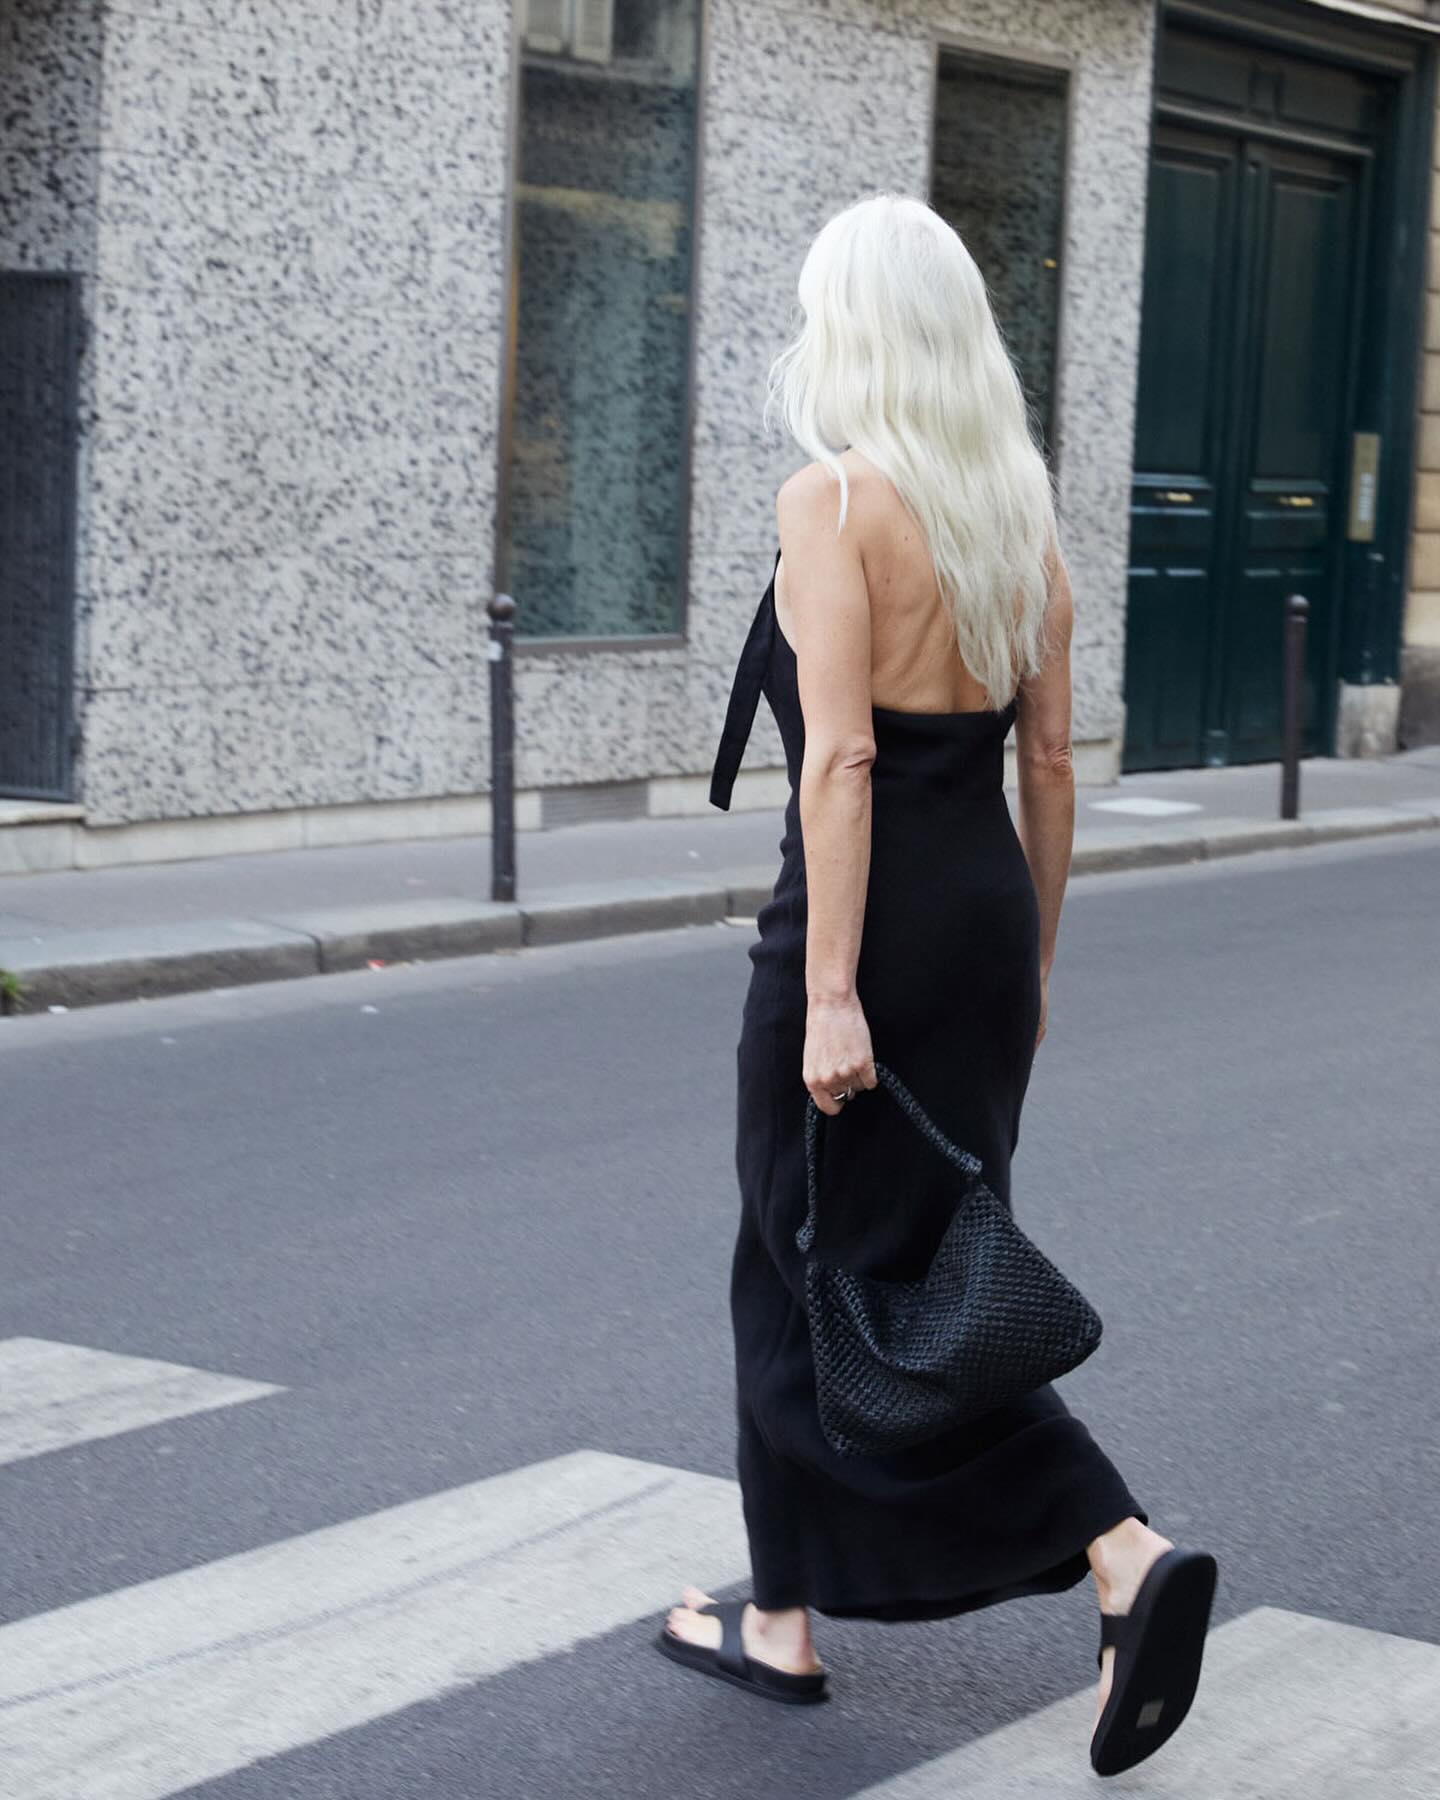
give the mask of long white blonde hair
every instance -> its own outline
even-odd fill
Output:
[[[1049,555],[1056,530],[1052,480],[1034,436],[1024,392],[994,317],[981,273],[957,232],[929,205],[915,197],[883,190],[833,213],[811,243],[798,277],[802,321],[770,367],[762,421],[768,430],[777,409],[787,431],[810,457],[827,466],[841,483],[839,529],[844,529],[849,485],[839,452],[853,446],[887,476],[925,534],[961,658],[999,709],[1013,696],[1018,681],[1038,670],[1044,647]]]

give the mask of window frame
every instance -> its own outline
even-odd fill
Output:
[[[684,393],[679,450],[681,503],[678,542],[679,574],[675,629],[658,633],[525,635],[523,595],[512,595],[516,608],[512,649],[515,656],[622,654],[689,648],[694,455],[693,451],[698,363],[698,307],[703,227],[703,197],[710,56],[709,0],[697,0],[694,147],[690,196],[691,230]],[[519,323],[519,271],[517,251],[517,195],[522,118],[523,8],[511,7],[510,60],[503,183],[504,217],[502,233],[503,353],[501,367],[492,558],[491,592],[508,594],[508,555]]]
[[[1065,428],[1068,411],[1068,324],[1070,289],[1068,248],[1072,215],[1073,152],[1076,136],[1079,57],[1057,48],[1004,44],[962,33],[941,30],[931,34],[932,57],[924,177],[927,202],[934,193],[936,124],[942,59],[950,52],[976,63],[994,65],[997,71],[1038,69],[1062,77],[1064,98],[1059,218],[1061,255],[1056,306],[1054,360],[1051,372],[1051,414],[1048,464],[1054,484],[1059,485],[1065,446]]]

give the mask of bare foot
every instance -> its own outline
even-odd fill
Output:
[[[1130,1610],[1143,1579],[1159,1556],[1175,1546],[1167,1539],[1132,1517],[1093,1541],[1087,1549],[1102,1613],[1124,1614]],[[1115,1653],[1112,1646],[1103,1651],[1096,1712],[1097,1725],[1111,1691]]]
[[[802,1607],[766,1614],[748,1602],[741,1617],[741,1642],[747,1657],[789,1674],[822,1673],[824,1665],[816,1657],[810,1634],[808,1611]],[[694,1609],[711,1603],[711,1596],[690,1585],[683,1589],[684,1603],[669,1609],[665,1625],[676,1637],[703,1647],[718,1648],[721,1641],[721,1621],[713,1615],[700,1613]]]

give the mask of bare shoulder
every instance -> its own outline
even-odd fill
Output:
[[[841,456],[849,492],[841,528],[841,485],[825,463],[806,463],[785,478],[775,496],[782,564],[792,570],[804,564],[822,579],[844,569],[866,569],[869,546],[885,538],[878,512],[877,470],[849,449]]]
[[[865,530],[852,487],[843,529],[840,525],[840,490],[838,481],[824,463],[812,462],[793,472],[778,489],[776,504],[780,559],[776,575],[777,604],[782,614],[781,627],[790,635],[795,612],[829,614],[837,587],[858,578],[863,586]]]
[[[791,473],[779,487],[776,497],[776,515],[783,536],[792,531],[805,535],[826,529],[833,540],[840,517],[840,483],[833,471],[820,461],[810,461]],[[848,495],[844,537],[859,539],[871,524],[882,486],[888,486],[873,466],[856,452],[848,450],[840,457],[847,477]]]
[[[839,486],[829,469],[819,461],[811,461],[791,473],[781,484],[776,494],[776,514],[782,529],[793,523],[803,526],[817,524],[827,516],[833,521],[838,518]]]

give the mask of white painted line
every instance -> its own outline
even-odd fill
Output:
[[[0,1628],[0,1791],[19,1800],[154,1800],[576,1644],[650,1612],[660,1617],[688,1579],[724,1586],[749,1572],[738,1491],[732,1482],[594,1452],[578,1452],[94,1598]]]
[[[1094,1715],[1093,1687],[858,1795],[854,1800],[952,1800],[964,1795],[993,1800],[1093,1800],[1101,1789],[1138,1800],[1434,1800],[1440,1793],[1440,1646],[1263,1607],[1212,1631],[1199,1693],[1189,1717],[1174,1738],[1135,1770],[1099,1784],[1088,1763],[1088,1743]]]
[[[1201,803],[1168,800],[1155,797],[1133,796],[1087,802],[1091,809],[1146,816],[1167,816],[1205,810]]]
[[[160,1361],[30,1337],[0,1339],[0,1465],[192,1414],[285,1391],[279,1387]]]

